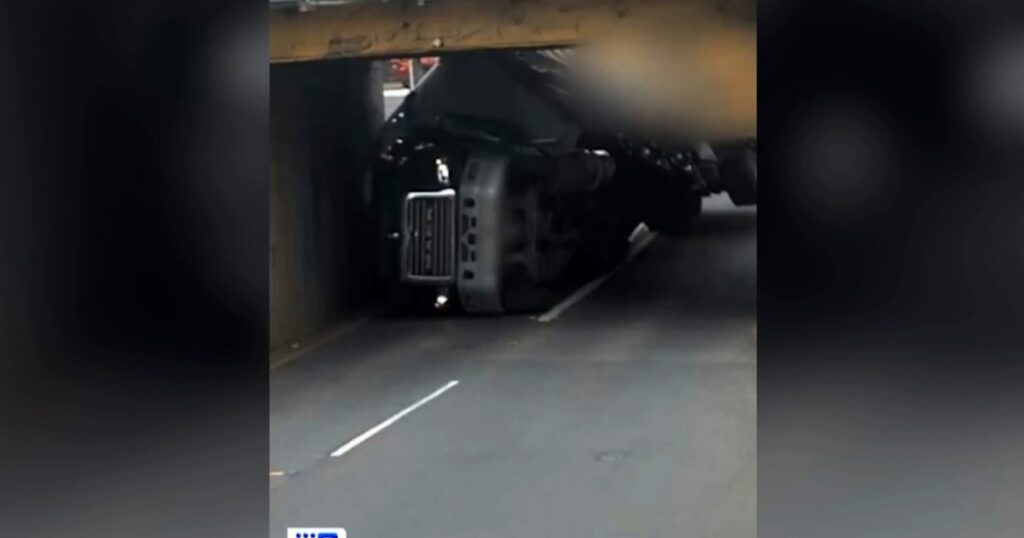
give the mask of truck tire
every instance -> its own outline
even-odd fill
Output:
[[[756,150],[749,148],[744,148],[735,155],[720,162],[720,175],[723,186],[735,206],[757,205],[757,169]]]
[[[653,205],[658,209],[652,212],[646,221],[648,227],[652,230],[670,237],[681,237],[687,235],[691,229],[692,221],[702,211],[702,196],[696,192],[677,193],[670,197],[666,196],[664,201]],[[682,199],[678,201],[671,201],[671,198]]]
[[[690,217],[693,218],[699,216],[702,211],[703,196],[695,195],[690,201],[688,206]]]

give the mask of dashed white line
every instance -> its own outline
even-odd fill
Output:
[[[550,322],[556,319],[573,306],[595,290],[652,243],[657,236],[655,232],[648,232],[645,225],[641,223],[630,236],[631,242],[640,238],[634,245],[627,259],[605,274],[587,283],[575,292],[540,316],[536,318],[536,321],[544,323]]]
[[[437,390],[408,407],[356,437],[330,453],[330,457],[340,457],[352,450],[386,428],[392,425],[405,416],[451,389],[459,384],[459,380],[453,380],[448,383]]]

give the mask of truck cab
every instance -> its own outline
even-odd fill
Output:
[[[366,190],[378,223],[380,277],[393,305],[403,308],[459,309],[471,314],[495,314],[546,309],[570,287],[608,270],[628,257],[631,233],[643,222],[652,229],[674,235],[684,235],[690,219],[700,211],[700,198],[723,188],[718,164],[702,156],[699,145],[683,144],[667,147],[606,128],[594,129],[572,112],[550,57],[540,52],[466,53],[441,60],[385,123]]]

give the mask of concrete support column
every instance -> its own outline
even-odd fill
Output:
[[[271,66],[271,165],[270,266],[271,349],[299,341],[331,323],[354,314],[370,301],[375,269],[372,255],[373,236],[361,195],[363,177],[368,166],[373,140],[383,118],[382,66],[365,59]]]

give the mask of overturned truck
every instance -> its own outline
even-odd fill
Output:
[[[756,204],[756,144],[751,140],[721,142],[650,140],[578,101],[565,70],[565,51],[503,51],[463,53],[445,57],[387,120],[380,137],[377,157],[368,176],[366,195],[378,226],[380,275],[390,303],[397,308],[459,309],[473,314],[495,314],[546,309],[567,289],[623,261],[629,254],[631,233],[643,222],[649,229],[669,235],[684,235],[701,208],[702,197],[725,191],[737,205]]]

